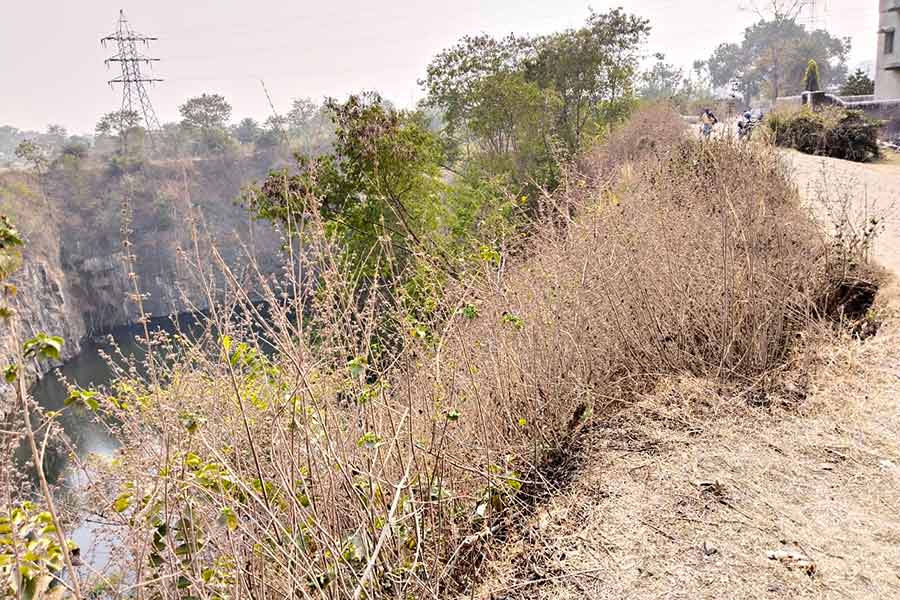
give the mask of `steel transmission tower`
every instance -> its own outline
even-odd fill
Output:
[[[108,68],[111,63],[119,63],[121,67],[121,76],[108,81],[108,85],[122,84],[123,92],[121,110],[141,115],[152,140],[152,133],[161,129],[159,121],[148,95],[146,85],[162,82],[160,78],[145,77],[140,70],[142,65],[153,68],[151,64],[161,59],[144,56],[137,51],[140,44],[149,48],[149,43],[159,38],[139,34],[131,29],[124,15],[124,11],[120,10],[117,32],[101,39],[102,46],[106,47],[107,43],[116,43],[117,54],[104,61]]]
[[[810,30],[828,29],[828,0],[807,0],[803,11],[805,14],[803,20]]]

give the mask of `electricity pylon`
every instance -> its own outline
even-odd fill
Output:
[[[804,8],[805,16],[803,20],[810,30],[814,31],[823,28],[828,29],[828,0],[807,0]]]
[[[124,11],[120,10],[117,32],[100,39],[103,47],[109,42],[115,42],[118,53],[104,62],[109,69],[110,63],[120,63],[122,75],[107,82],[111,87],[115,84],[122,84],[123,92],[121,110],[125,113],[134,113],[142,116],[151,139],[153,133],[161,129],[158,118],[150,101],[145,84],[161,83],[162,79],[144,76],[141,71],[141,65],[150,66],[161,59],[144,56],[137,51],[139,43],[148,48],[150,42],[158,40],[158,38],[139,34],[131,29],[124,15]]]

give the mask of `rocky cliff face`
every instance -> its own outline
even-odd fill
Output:
[[[28,256],[22,268],[12,280],[17,288],[16,311],[22,325],[21,335],[27,339],[42,331],[60,336],[66,341],[63,350],[63,360],[70,358],[80,352],[80,342],[87,332],[86,326],[79,309],[79,302],[68,285],[66,276],[53,261],[51,257],[34,257]],[[4,341],[5,366],[16,355],[8,336]],[[30,367],[31,375],[39,374],[54,365],[33,363]]]
[[[128,173],[111,173],[103,169],[61,169],[46,176],[43,182],[45,203],[34,190],[37,185],[12,187],[20,193],[0,196],[0,212],[8,213],[26,238],[25,262],[13,280],[18,289],[17,300],[25,334],[32,335],[41,331],[64,337],[63,361],[75,356],[85,335],[98,334],[116,326],[134,322],[140,317],[128,273],[136,275],[143,298],[143,309],[155,317],[208,308],[209,296],[204,280],[221,291],[221,280],[211,251],[214,246],[228,268],[244,278],[251,290],[259,276],[277,272],[280,254],[279,236],[269,224],[252,221],[247,211],[236,203],[242,185],[262,176],[266,168],[251,161],[196,160],[163,164],[146,164]],[[127,230],[133,262],[127,260],[122,232]],[[8,334],[0,334],[6,357],[12,353]],[[32,365],[33,371],[44,372],[54,365]]]

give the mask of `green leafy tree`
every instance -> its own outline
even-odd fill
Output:
[[[290,138],[295,141],[299,141],[303,152],[309,154],[320,152],[330,142],[329,119],[325,107],[319,105],[311,99],[307,98],[295,99],[286,117],[286,125]]]
[[[298,162],[299,172],[290,175],[286,170],[272,172],[262,186],[251,191],[249,198],[252,207],[260,217],[297,225],[310,209],[310,203],[316,200],[320,212],[335,234],[341,238],[349,256],[366,257],[378,239],[389,239],[397,253],[409,252],[414,245],[426,250],[427,240],[423,234],[432,208],[439,203],[443,183],[440,176],[440,145],[436,137],[427,131],[413,113],[395,110],[387,106],[376,93],[353,95],[343,104],[330,99],[326,105],[331,113],[336,132],[334,153],[315,158],[299,157]]]
[[[219,155],[233,151],[236,145],[226,129],[226,125],[231,116],[232,108],[222,95],[215,94],[202,94],[201,96],[189,99],[178,108],[182,117],[181,126],[192,138],[194,151],[201,154],[208,153]]]
[[[532,178],[543,184],[553,181],[557,175],[556,168],[549,160],[554,148],[556,119],[561,105],[559,97],[554,90],[542,90],[536,83],[527,81],[522,73],[499,73],[480,80],[474,88],[477,96],[483,100],[472,108],[466,128],[471,134],[471,143],[479,149],[478,153],[469,157],[468,167],[481,170],[484,177],[508,174],[516,181],[523,182]]]
[[[293,101],[290,111],[287,113],[286,122],[292,132],[302,132],[309,128],[313,121],[319,113],[320,108],[312,99],[306,98],[301,98]]]
[[[233,134],[242,144],[251,144],[256,142],[259,138],[262,132],[260,127],[256,120],[248,117],[240,121],[238,125],[234,127]]]
[[[89,149],[86,144],[76,141],[69,141],[60,150],[59,159],[64,164],[70,165],[75,168],[79,167],[80,163],[88,157]]]
[[[808,31],[793,19],[790,12],[776,11],[769,15],[769,20],[762,20],[746,28],[741,43],[722,43],[705,62],[711,76],[712,83],[717,87],[735,87],[747,102],[761,94],[769,98],[799,94],[804,88],[804,76],[809,60],[815,60],[820,70],[820,86],[825,89],[839,87],[846,78],[847,72],[846,60],[850,50],[850,41],[846,38],[838,38],[822,30]]]
[[[436,301],[448,280],[462,278],[467,264],[482,260],[477,248],[492,249],[510,235],[519,212],[516,202],[504,193],[502,182],[484,178],[481,173],[459,172],[451,182],[445,178],[443,148],[438,136],[428,130],[425,114],[395,109],[374,92],[351,96],[346,102],[326,101],[335,131],[334,150],[313,158],[297,154],[297,169],[273,171],[260,186],[250,188],[245,197],[258,217],[281,222],[294,236],[303,231],[303,224],[317,212],[343,255],[342,267],[361,281],[358,294],[365,297],[374,277],[379,283],[371,289],[387,286],[392,292],[379,301],[401,304],[409,311],[409,330],[418,338],[430,340],[429,326],[440,303]],[[379,326],[373,349],[403,343],[405,328],[387,318]],[[328,281],[319,282],[327,289]]]
[[[573,155],[584,148],[601,126],[624,115],[633,95],[633,78],[637,68],[638,49],[650,30],[649,21],[634,15],[630,15],[618,8],[605,13],[591,13],[585,25],[581,28],[538,38],[536,56],[528,61],[526,71],[528,78],[543,88],[556,90],[562,100],[557,121],[558,134]]]
[[[632,104],[638,47],[649,31],[647,21],[617,9],[606,13],[591,13],[583,27],[541,37],[523,37],[512,35],[499,39],[485,35],[464,37],[459,43],[437,55],[428,66],[425,79],[420,82],[427,90],[426,107],[442,111],[447,158],[452,163],[479,161],[488,167],[490,175],[509,174],[524,192],[535,180],[540,186],[554,186],[556,169],[551,166],[560,156],[571,158],[588,146],[607,125],[627,112]]]
[[[140,115],[135,111],[125,111],[121,110],[104,114],[98,122],[95,128],[96,134],[100,136],[117,136],[122,139],[131,129],[139,126],[141,122]]]
[[[188,128],[204,130],[223,129],[230,118],[233,109],[221,94],[205,94],[188,100],[178,108],[182,118],[182,125]]]
[[[454,135],[465,128],[475,110],[486,101],[480,94],[482,80],[502,74],[522,71],[524,58],[534,52],[534,40],[510,35],[500,40],[484,34],[477,36],[465,36],[456,44],[438,54],[428,65],[425,78],[419,82],[428,91],[426,105],[442,111],[449,135]]]
[[[683,70],[665,61],[665,55],[658,52],[655,56],[656,61],[650,69],[641,74],[639,93],[642,98],[649,100],[675,99],[685,91],[686,82]]]
[[[875,93],[875,83],[863,69],[858,69],[848,77],[840,92],[843,96],[871,95]]]
[[[167,155],[175,157],[181,156],[190,150],[191,143],[191,132],[182,127],[180,123],[170,122],[162,125],[162,130],[159,137],[161,147]]]
[[[61,125],[57,124],[49,124],[47,127],[47,135],[58,139],[63,140],[68,137],[68,133],[65,127]]]
[[[40,175],[46,170],[49,162],[46,150],[43,147],[32,140],[25,140],[20,142],[15,151],[15,156],[32,168]]]

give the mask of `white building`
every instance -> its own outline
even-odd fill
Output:
[[[875,87],[875,100],[900,99],[900,0],[879,0],[880,17]]]

